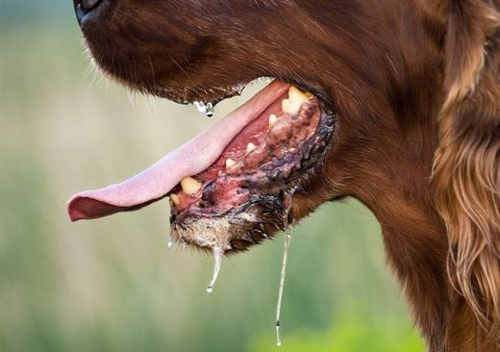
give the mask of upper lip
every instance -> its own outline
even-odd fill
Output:
[[[271,81],[275,78],[269,77],[260,77],[255,79],[251,79],[231,85],[214,86],[207,88],[198,88],[190,87],[183,90],[185,91],[166,88],[153,88],[152,93],[158,96],[182,105],[191,104],[197,102],[212,103],[214,106],[221,101],[240,95],[245,88],[253,82],[263,79],[266,80]]]
[[[283,81],[298,87],[304,91],[310,92],[320,100],[326,109],[330,112],[336,111],[335,106],[331,99],[322,86],[297,80],[291,80],[277,76],[272,77],[266,76],[260,76],[258,78],[231,86],[224,87],[212,87],[212,89],[206,89],[202,92],[186,89],[190,93],[186,95],[184,91],[181,95],[171,94],[164,92],[155,92],[159,96],[165,98],[179,104],[192,104],[196,102],[212,103],[214,106],[223,100],[228,99],[241,94],[244,89],[253,82],[261,79],[278,80]]]

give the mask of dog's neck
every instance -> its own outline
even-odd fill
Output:
[[[402,136],[398,130],[383,132],[393,135],[393,143],[389,145],[377,145],[392,138],[382,138],[371,146],[385,154],[374,155],[372,159],[383,163],[364,171],[365,175],[354,187],[354,195],[371,209],[381,224],[387,256],[411,306],[412,313],[431,351],[448,351],[481,352],[498,351],[498,347],[480,345],[484,338],[483,331],[464,299],[457,293],[449,279],[447,271],[448,241],[445,225],[435,209],[433,192],[430,183],[434,154],[437,144],[437,117],[441,104],[443,77],[439,70],[427,70],[429,87],[416,91],[412,79],[422,74],[419,70],[426,67],[440,67],[439,38],[432,38],[431,44],[420,49],[428,54],[415,56],[411,45],[401,45],[403,52],[400,56],[391,58],[400,77],[406,77],[406,82],[398,81],[398,77],[394,77],[392,89],[405,99],[411,98],[411,102],[403,101],[402,106],[411,106],[408,110],[390,107],[405,132]],[[409,21],[420,21],[426,14],[417,11]],[[402,41],[411,43],[413,39],[402,36]],[[432,18],[428,18],[429,23],[439,24]],[[404,60],[412,60],[410,65]]]
[[[418,325],[429,346],[431,351],[440,351],[445,335],[445,325],[449,298],[447,290],[448,282],[446,271],[447,242],[444,228],[436,214],[432,214],[432,204],[427,204],[429,208],[425,208],[422,202],[408,200],[408,195],[391,193],[387,188],[382,195],[373,201],[368,201],[367,205],[371,208],[381,225],[386,252],[389,262],[398,278],[406,297],[411,305],[411,310]]]
[[[388,177],[385,183],[381,180],[375,193],[370,192],[372,196],[362,199],[373,212],[381,225],[387,257],[410,304],[412,313],[423,336],[427,342],[430,352],[440,351],[487,352],[498,351],[498,347],[480,345],[484,339],[483,331],[463,298],[454,289],[448,278],[446,264],[448,252],[448,244],[445,226],[434,209],[429,191],[428,178],[422,176],[419,181],[415,180],[412,184],[415,191],[398,187],[397,181]],[[412,166],[400,164],[401,169]]]
[[[442,219],[435,210],[433,190],[430,184],[434,153],[437,143],[437,130],[435,122],[439,107],[439,98],[433,111],[418,111],[418,100],[425,102],[421,105],[430,107],[425,98],[415,96],[415,114],[421,114],[413,118],[417,121],[433,121],[426,124],[422,123],[410,130],[407,136],[394,134],[395,144],[379,148],[387,155],[379,155],[372,159],[382,161],[375,174],[370,170],[366,170],[365,182],[360,181],[354,194],[371,209],[381,224],[386,252],[388,260],[397,276],[407,299],[416,322],[431,351],[498,352],[498,346],[483,346],[484,331],[464,299],[455,289],[448,276],[447,268],[448,250],[448,240],[446,228]],[[408,76],[412,78],[412,72],[407,72]],[[424,117],[425,114],[433,115]]]
[[[445,325],[450,298],[448,294],[448,280],[446,271],[447,245],[446,231],[440,218],[434,210],[428,183],[431,164],[430,160],[413,160],[402,150],[397,150],[391,157],[395,159],[386,165],[393,165],[392,170],[389,166],[377,175],[371,175],[370,181],[362,184],[356,191],[356,196],[372,210],[381,225],[387,257],[400,283],[411,306],[411,310],[422,333],[429,345],[431,351],[440,351],[445,335]]]

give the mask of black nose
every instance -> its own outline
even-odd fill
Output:
[[[100,5],[105,1],[103,0],[74,0],[74,4],[77,17],[77,18],[81,26],[83,23],[92,13],[93,12],[98,9]]]

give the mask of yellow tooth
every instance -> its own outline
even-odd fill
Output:
[[[178,196],[176,195],[178,194],[172,194],[171,193],[170,198],[175,205],[178,206],[180,204],[180,200]]]
[[[250,144],[249,142],[246,149],[247,153],[253,152],[252,151],[256,148],[255,144],[254,144],[250,142]]]
[[[291,101],[295,101],[297,100],[303,102],[307,102],[312,96],[310,93],[301,91],[301,90],[294,86],[290,86],[288,94],[289,94],[289,100]]]
[[[291,115],[293,115],[297,114],[300,108],[301,103],[302,102],[298,100],[292,101],[290,99],[286,99],[282,101],[282,111]]]
[[[195,193],[200,189],[202,184],[200,182],[195,179],[191,177],[186,177],[180,182],[181,184],[182,190],[186,193],[190,195]]]
[[[282,102],[282,111],[285,113],[292,115],[294,115],[298,113],[300,107],[300,103],[297,102],[299,101],[295,101],[293,102],[288,99],[284,99]]]
[[[284,99],[282,102],[282,108],[283,112],[293,115],[297,114],[299,110],[302,103],[309,101],[311,96],[309,93],[305,93],[301,91],[297,88],[293,86],[291,86],[288,93],[289,95],[288,99]]]
[[[278,119],[276,115],[275,114],[271,114],[269,117],[269,126],[270,128],[276,123]]]
[[[226,161],[225,166],[226,164],[226,168],[232,168],[236,163],[235,161],[229,158]]]

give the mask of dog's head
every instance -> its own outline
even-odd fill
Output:
[[[288,222],[300,219],[326,201],[353,195],[373,209],[411,201],[430,213],[432,192],[428,182],[438,146],[434,178],[439,211],[449,226],[452,252],[472,257],[474,250],[498,250],[499,215],[491,215],[499,205],[498,188],[498,104],[492,103],[498,81],[498,12],[485,1],[475,0],[459,2],[408,1],[298,0],[207,0],[187,1],[159,0],[74,0],[78,18],[93,59],[106,74],[137,90],[183,103],[195,103],[210,111],[215,103],[239,93],[249,82],[261,77],[272,77],[275,81],[223,121],[173,152],[141,174],[118,185],[77,195],[69,204],[72,219],[94,218],[118,212],[137,209],[169,195],[172,205],[172,231],[177,240],[204,248],[221,248],[227,252],[242,250],[265,239]],[[470,113],[488,105],[488,129],[479,128],[476,132],[466,131],[460,106],[465,100]],[[477,182],[466,200],[460,188],[475,166],[479,165],[485,178]],[[486,313],[481,307],[474,307],[483,318],[500,316],[498,299],[487,297],[493,304]],[[452,239],[465,230],[477,239],[477,247]],[[483,204],[481,213],[466,209],[471,199]],[[489,158],[480,164],[471,161],[488,151]],[[486,295],[495,295],[499,290],[484,284]],[[485,228],[492,236],[485,238],[478,233]],[[468,299],[479,304],[474,290]],[[471,282],[462,282],[464,292]],[[486,139],[492,143],[479,148]],[[467,230],[456,227],[468,223]],[[463,275],[481,275],[469,271]],[[459,251],[468,245],[468,251]]]
[[[378,114],[391,114],[390,107],[377,103],[395,92],[386,92],[382,82],[395,65],[387,57],[385,40],[372,35],[375,24],[368,21],[370,15],[361,5],[352,2],[198,1],[193,2],[104,0],[100,1],[75,1],[76,11],[88,46],[96,63],[108,75],[135,89],[183,103],[213,104],[239,93],[250,81],[269,76],[274,82],[221,123],[167,156],[160,164],[132,180],[102,191],[79,194],[71,201],[70,210],[73,219],[100,217],[118,211],[135,209],[168,195],[172,201],[172,233],[177,240],[202,247],[220,246],[228,252],[240,250],[271,236],[275,231],[304,216],[325,201],[354,193],[348,186],[353,178],[361,180],[363,171],[356,168],[354,159],[377,160],[381,157],[365,155],[369,150],[382,152],[384,129],[394,130],[392,116],[380,119]],[[361,33],[373,36],[368,42]]]
[[[430,35],[418,17],[412,19],[414,44],[401,39],[394,26],[403,27],[402,23],[390,13],[398,7],[383,10],[356,1],[166,1],[103,0],[99,1],[75,1],[76,11],[88,46],[97,65],[108,75],[135,89],[183,103],[214,104],[237,93],[251,81],[263,77],[275,79],[273,83],[220,124],[167,156],[147,172],[118,186],[77,195],[71,202],[70,212],[73,219],[101,217],[119,211],[137,209],[169,194],[172,201],[172,231],[175,238],[197,246],[210,248],[217,244],[228,252],[243,249],[268,237],[291,221],[301,218],[326,201],[353,195],[370,205],[380,200],[374,189],[386,187],[388,172],[408,158],[415,158],[413,169],[401,171],[409,177],[429,173],[432,158],[434,129],[431,116],[439,110],[437,99],[440,95],[438,40]],[[426,142],[410,148],[425,151],[420,155],[396,155],[403,135],[417,141],[424,133]],[[410,86],[411,79],[422,81],[421,86]],[[425,60],[410,56],[425,52]],[[293,192],[293,202],[287,200]]]

